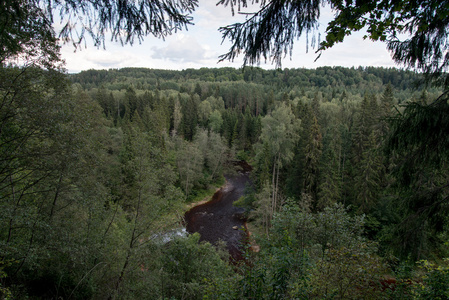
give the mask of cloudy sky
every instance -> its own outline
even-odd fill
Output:
[[[241,56],[233,62],[224,62],[218,63],[218,56],[227,52],[231,43],[226,41],[222,43],[221,34],[218,30],[219,27],[245,20],[243,16],[232,16],[230,8],[214,5],[219,0],[200,0],[199,6],[193,15],[195,25],[189,26],[188,31],[179,31],[168,37],[163,41],[148,35],[141,44],[123,46],[110,41],[106,43],[106,49],[100,49],[88,44],[86,48],[75,52],[72,45],[64,45],[61,50],[68,72],[73,73],[89,69],[102,69],[132,67],[144,67],[158,69],[180,70],[188,68],[214,67],[232,67],[239,68],[242,64]],[[346,38],[344,42],[324,52],[318,61],[314,62],[317,55],[310,48],[307,53],[305,38],[300,38],[295,44],[292,57],[287,56],[282,63],[282,68],[315,68],[321,66],[343,66],[347,67],[370,66],[376,66],[391,67],[395,66],[383,43],[363,40],[363,31]],[[332,13],[329,8],[324,8],[321,13],[320,24],[320,31],[323,32],[328,21],[332,19]],[[268,69],[276,67],[269,62],[265,64],[259,66]]]

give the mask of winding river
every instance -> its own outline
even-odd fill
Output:
[[[250,183],[249,174],[252,168],[245,162],[241,161],[235,164],[238,169],[237,175],[230,176],[226,176],[226,184],[215,193],[210,201],[192,208],[185,214],[186,228],[187,232],[191,233],[198,232],[201,236],[200,241],[207,241],[215,245],[220,240],[225,241],[231,257],[235,260],[240,260],[242,256],[241,246],[242,242],[246,237],[246,221],[243,216],[244,208],[238,208],[233,206],[233,202],[237,200],[244,195],[246,186]]]

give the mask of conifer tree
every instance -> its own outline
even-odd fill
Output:
[[[317,204],[318,195],[319,175],[320,163],[322,152],[322,137],[317,119],[315,115],[312,116],[312,121],[307,142],[305,149],[304,156],[305,161],[304,168],[304,182],[303,184],[305,193],[309,194],[312,198],[315,208]]]
[[[449,149],[449,145],[446,132],[442,129],[449,128],[449,121],[447,117],[449,110],[448,97],[446,92],[430,105],[413,102],[407,105],[403,112],[392,118],[391,131],[388,142],[389,157],[393,159],[396,166],[392,171],[395,181],[395,185],[398,195],[395,207],[400,209],[402,219],[395,229],[394,234],[396,248],[401,255],[407,255],[411,254],[413,258],[418,259],[429,250],[430,244],[434,247],[440,243],[435,237],[444,229],[447,223],[448,177],[446,170],[448,159],[448,152],[444,149]]]
[[[379,129],[381,136],[385,137],[388,133],[389,129],[388,119],[393,115],[394,101],[395,103],[393,91],[391,84],[388,84],[385,89],[384,92],[381,97],[381,103],[379,121]]]
[[[379,152],[376,134],[372,131],[364,148],[360,162],[357,166],[356,176],[354,182],[354,187],[356,191],[356,203],[358,206],[358,212],[368,213],[375,206],[379,196],[382,180],[381,181],[383,168],[382,160],[379,154]]]
[[[178,98],[174,100],[174,105],[173,118],[172,116],[173,122],[173,131],[175,135],[178,131],[179,131],[183,116],[181,109],[182,109],[180,102],[179,97]]]
[[[198,122],[198,105],[199,99],[198,99],[192,95],[186,102],[183,106],[181,124],[181,129],[182,134],[187,140],[191,141],[195,135]]]
[[[125,95],[125,100],[124,98],[126,110],[125,115],[125,119],[130,120],[132,120],[132,117],[137,108],[138,104],[137,96],[135,91],[134,88],[129,86],[126,90]]]
[[[393,88],[391,84],[389,82],[385,88],[385,89],[381,97],[381,105],[382,115],[390,115],[394,105],[395,100],[394,99]]]
[[[107,92],[106,88],[102,85],[97,91],[95,97],[98,102],[102,108],[103,110],[104,115],[108,118],[108,117],[112,116],[115,110],[114,108],[115,104],[115,100],[113,98],[112,94]]]
[[[342,150],[340,133],[335,123],[333,128],[329,129],[323,140],[323,151],[320,169],[320,181],[318,191],[318,196],[317,207],[320,209],[334,204],[340,202],[341,198],[341,180],[342,176],[341,163],[341,154]]]
[[[359,112],[354,123],[355,131],[353,141],[353,161],[356,165],[359,161],[360,162],[362,154],[365,150],[367,145],[369,144],[369,137],[371,133],[374,129],[375,119],[375,112],[371,111],[371,107],[375,107],[373,98],[365,94],[364,98],[363,98]]]

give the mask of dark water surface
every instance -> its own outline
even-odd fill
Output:
[[[247,184],[250,184],[249,175],[251,168],[247,163],[242,161],[237,163],[238,173],[232,176],[226,176],[226,184],[217,191],[209,202],[194,207],[185,213],[186,228],[187,232],[192,233],[198,232],[201,236],[200,241],[207,241],[215,245],[220,240],[225,241],[231,257],[235,260],[241,259],[242,255],[240,244],[246,239],[246,231],[242,229],[246,227],[246,221],[243,217],[244,209],[233,206],[233,202],[239,199],[244,194]]]

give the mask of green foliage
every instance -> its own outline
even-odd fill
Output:
[[[297,132],[301,122],[295,118],[292,112],[291,107],[281,103],[273,112],[262,119],[262,129],[260,138],[263,143],[267,143],[270,152],[273,156],[273,158],[278,159],[281,165],[283,161],[287,162],[292,159],[293,154],[292,149],[297,137]]]
[[[157,126],[149,124],[139,116],[139,95],[130,89],[126,94],[126,115],[120,116],[114,125],[114,116],[109,119],[109,103],[103,97],[107,92],[95,93],[101,106],[94,102],[83,91],[69,86],[64,74],[32,68],[12,68],[2,67],[0,75],[3,79],[1,88],[2,98],[0,150],[1,157],[0,216],[1,239],[0,248],[1,262],[14,262],[2,266],[1,292],[16,298],[73,298],[77,299],[114,297],[133,298],[137,296],[162,295],[162,290],[151,290],[151,282],[159,276],[160,267],[144,273],[142,269],[149,257],[155,258],[155,265],[162,263],[163,255],[152,256],[162,251],[157,245],[149,246],[151,240],[161,232],[178,224],[176,212],[182,209],[185,196],[180,187],[179,169],[168,139]],[[180,142],[180,150],[193,146],[206,159],[200,162],[200,175],[206,168],[209,175],[204,184],[221,177],[225,145],[219,134],[203,132],[207,143],[200,147],[200,139],[196,143]],[[220,272],[228,267],[211,246],[202,252],[215,257],[214,267],[205,270]],[[153,104],[153,109],[161,116],[163,99],[157,97],[158,102]],[[203,276],[219,281],[215,276],[202,275],[198,280],[202,291],[206,286]],[[150,110],[150,120],[154,121],[149,104],[143,110]],[[195,288],[191,295],[200,295]],[[133,117],[127,114],[134,109]]]
[[[341,197],[341,187],[342,183],[341,176],[341,163],[339,159],[339,155],[342,151],[341,146],[339,143],[341,140],[338,132],[335,133],[337,134],[333,135],[331,143],[334,144],[327,147],[322,146],[327,150],[322,155],[322,160],[320,170],[321,178],[318,189],[318,200],[317,205],[320,209],[331,205],[340,201]]]
[[[182,109],[181,129],[181,133],[187,140],[191,141],[195,135],[197,129],[198,117],[198,111],[199,99],[193,95],[183,104]]]
[[[397,280],[389,280],[393,285],[389,287],[389,297],[392,299],[401,299],[405,298],[418,299],[447,299],[449,295],[448,272],[447,259],[444,259],[438,263],[432,262],[425,260],[417,261],[418,268],[414,270],[409,266],[407,271],[399,270]]]
[[[260,199],[259,204],[261,204],[262,210],[268,209],[264,214],[264,225],[268,227],[274,214],[280,205],[279,194],[280,194],[279,185],[279,178],[280,168],[291,161],[293,158],[293,149],[298,137],[298,132],[300,124],[300,120],[296,119],[290,107],[283,102],[270,113],[261,120],[262,126],[259,143],[255,145],[256,159],[266,163],[262,167],[266,177],[269,170],[271,169],[271,185],[267,185],[267,181],[263,182],[264,195],[260,195]],[[266,192],[271,188],[271,196],[267,198]],[[268,166],[271,161],[272,166]],[[270,204],[266,203],[269,199]]]
[[[425,272],[422,284],[418,284],[417,290],[418,298],[421,299],[447,299],[449,296],[449,268],[447,265],[447,260],[443,262],[443,265],[438,265],[425,260],[420,262],[420,266]]]
[[[357,174],[354,181],[356,186],[356,203],[359,207],[359,212],[367,212],[371,210],[376,203],[378,199],[381,187],[383,166],[382,164],[381,157],[378,152],[375,135],[372,131],[366,149],[362,155]]]
[[[403,236],[403,242],[399,249],[403,253],[412,253],[415,258],[419,258],[422,252],[426,253],[431,247],[431,242],[436,240],[431,237],[445,229],[446,222],[447,182],[448,178],[445,169],[447,162],[447,139],[444,128],[448,127],[446,113],[449,106],[447,102],[447,97],[445,93],[431,105],[423,105],[416,103],[409,104],[404,111],[392,121],[392,131],[388,141],[389,156],[397,157],[397,166],[393,172],[399,194],[404,201],[398,201],[400,205],[399,210],[403,219],[395,234]]]
[[[315,114],[312,115],[311,123],[309,123],[310,127],[305,127],[305,129],[308,133],[307,139],[305,143],[304,160],[304,191],[310,195],[316,204],[317,199],[319,174],[319,163],[321,158],[322,150],[322,137],[318,123]]]
[[[254,203],[256,200],[254,192],[249,194],[248,194],[241,197],[236,201],[234,202],[233,203],[234,206],[244,208],[247,213],[253,209],[254,209]]]
[[[267,235],[270,227],[271,227],[271,220],[273,216],[273,212],[272,203],[273,201],[272,196],[272,192],[273,188],[270,185],[268,181],[264,183],[264,184],[260,192],[255,195],[254,208],[249,217],[254,217],[257,225],[264,230]]]
[[[87,241],[91,239],[101,241],[101,230],[94,229],[93,224],[102,227],[108,217],[107,211],[100,219],[97,213],[104,210],[102,205],[106,199],[101,179],[97,177],[99,169],[99,163],[103,158],[99,151],[101,139],[95,132],[101,132],[101,116],[99,107],[80,91],[72,93],[62,74],[31,68],[18,69],[14,68],[1,68],[1,75],[11,79],[2,81],[2,97],[3,101],[2,120],[1,153],[2,161],[1,212],[0,219],[1,235],[0,254],[3,261],[13,260],[17,262],[6,268],[8,286],[13,287],[12,291],[23,284],[33,295],[49,297],[59,295],[67,297],[71,294],[90,294],[89,280],[81,280],[94,264],[90,258],[99,257],[98,246]],[[53,285],[55,281],[60,281],[60,285]]]
[[[267,70],[257,68],[237,70],[231,68],[170,71],[133,68],[105,71],[87,71],[69,77],[58,71],[59,51],[51,24],[55,12],[68,21],[59,34],[67,42],[79,25],[84,29],[71,41],[78,46],[88,33],[97,45],[104,43],[104,32],[111,30],[112,38],[128,44],[149,34],[162,37],[191,23],[190,14],[197,4],[197,0],[140,2],[56,1],[5,1],[0,8],[0,107],[0,292],[2,298],[97,298],[146,299],[175,298],[204,299],[267,298],[385,298],[376,285],[387,272],[377,253],[377,244],[366,239],[366,234],[383,242],[383,253],[414,259],[437,254],[447,237],[447,94],[432,102],[439,89],[411,92],[411,83],[421,75],[393,69],[373,68],[334,68]],[[396,61],[422,70],[445,84],[447,77],[441,74],[447,67],[447,7],[438,1],[406,3],[316,1],[308,3],[301,1],[261,2],[261,10],[250,16],[245,23],[230,25],[220,30],[235,43],[221,59],[234,59],[241,49],[246,49],[244,63],[252,64],[269,55],[279,66],[284,52],[292,49],[294,37],[315,30],[321,3],[331,4],[336,13],[320,50],[343,40],[349,33],[367,27],[370,39],[386,41]],[[245,255],[245,264],[231,268],[224,247],[200,243],[197,234],[164,242],[164,233],[178,226],[184,200],[200,195],[220,179],[235,150],[249,159],[254,156],[256,190],[240,200],[265,236],[256,239],[262,251]],[[391,298],[410,296],[420,299],[448,298],[448,266],[423,261],[424,271],[403,275]],[[410,102],[390,124],[386,123],[397,103]],[[379,151],[388,132],[389,158]],[[246,5],[246,0],[219,1],[219,4]],[[24,67],[5,66],[15,59],[26,62]],[[410,32],[410,39],[397,41],[398,33]],[[369,214],[369,224],[364,223],[362,212]],[[351,213],[340,202],[354,205]],[[76,83],[71,87],[66,77]]]
[[[186,238],[174,239],[162,252],[161,279],[162,289],[161,294],[163,298],[173,298],[180,299],[184,298],[193,299],[202,299],[204,294],[209,293],[217,289],[212,287],[229,280],[231,270],[228,264],[220,257],[220,253],[215,250],[209,243],[199,243],[200,236],[196,233]],[[225,253],[222,248],[221,253]]]
[[[10,0],[3,1],[0,7],[0,46],[0,63],[2,66],[9,61],[19,57],[25,61],[31,62],[36,65],[42,66],[48,68],[58,68],[59,60],[59,48],[54,30],[50,21],[45,13],[35,1],[15,1]]]
[[[310,277],[311,294],[313,298],[360,299],[360,298],[373,299],[381,297],[381,292],[377,285],[379,285],[380,276],[384,271],[380,258],[376,255],[372,245],[369,243],[360,243],[354,247],[348,248],[344,246],[340,248],[331,248],[327,249],[323,256],[323,259],[318,260],[315,267],[312,271]]]
[[[84,84],[75,84],[71,87],[61,74],[30,68],[24,69],[3,67],[2,72],[2,98],[0,150],[2,161],[0,191],[2,241],[0,245],[2,258],[16,262],[4,268],[2,284],[14,297],[131,298],[160,298],[169,293],[163,286],[172,277],[170,290],[182,297],[181,285],[187,297],[232,298],[246,297],[289,298],[322,295],[327,290],[351,298],[366,288],[366,281],[375,280],[380,265],[374,245],[363,237],[363,228],[370,227],[369,237],[382,241],[382,253],[391,253],[390,247],[407,239],[419,242],[408,246],[427,256],[444,237],[445,230],[433,231],[428,220],[420,223],[424,230],[406,231],[397,238],[394,234],[408,209],[391,201],[397,198],[395,186],[385,187],[392,182],[391,166],[400,166],[400,149],[394,150],[389,162],[378,148],[385,143],[380,133],[390,130],[384,121],[395,102],[381,83],[396,78],[406,79],[409,73],[383,69],[320,68],[316,70],[245,71],[245,82],[204,82],[200,76],[231,76],[235,69],[184,70],[192,79],[182,78],[180,71],[133,69],[88,72],[69,77]],[[241,199],[250,212],[249,216],[268,239],[256,238],[262,252],[247,256],[248,268],[240,267],[237,274],[221,273],[211,267],[210,276],[190,282],[176,272],[184,268],[194,273],[202,269],[201,265],[175,268],[165,256],[167,247],[161,245],[157,236],[176,227],[186,198],[202,200],[212,186],[217,186],[236,150],[254,163],[253,179],[257,190]],[[446,174],[444,169],[433,169],[423,160],[424,177],[413,178],[414,185],[428,181],[422,188],[432,188],[431,183],[444,185]],[[343,202],[370,214],[369,225],[334,203]],[[352,278],[349,270],[366,268],[357,284],[359,291],[341,289]],[[315,194],[305,189],[306,159],[313,164]],[[171,80],[180,85],[182,91],[144,89],[153,85]],[[394,85],[394,97],[400,99],[419,98],[420,94]],[[170,251],[181,257],[183,252],[198,251],[180,241]],[[381,101],[361,91],[362,87],[380,94],[386,91]],[[359,86],[343,88],[342,75],[352,79]],[[312,76],[311,86],[302,85],[301,76]],[[194,93],[197,82],[200,86],[202,101]],[[336,83],[331,89],[317,78]],[[124,82],[119,86],[107,81],[112,78]],[[401,196],[412,192],[402,185]],[[429,101],[435,93],[434,89],[428,93]],[[180,264],[188,264],[188,260],[178,259]],[[164,263],[171,270],[161,269]],[[210,255],[216,255],[212,247]]]
[[[12,294],[9,288],[5,286],[4,282],[6,277],[7,277],[7,273],[4,270],[4,268],[10,266],[12,263],[12,261],[2,261],[0,267],[0,298],[3,299],[11,299],[12,295]]]
[[[182,94],[170,91],[135,90],[138,97],[145,95],[141,100],[145,114],[140,115],[142,128],[151,133],[159,147],[177,144],[167,147],[171,152],[172,165],[178,173],[184,169],[176,163],[181,156],[181,143],[172,141],[167,136],[168,130],[194,140],[198,134],[204,136],[200,128],[207,122],[214,135],[208,133],[208,142],[201,142],[204,161],[194,174],[195,179],[186,185],[190,195],[194,196],[221,172],[222,157],[219,143],[209,143],[219,132],[236,151],[244,150],[250,157],[254,157],[254,181],[261,190],[265,182],[270,182],[271,187],[270,205],[282,203],[284,193],[299,200],[306,191],[313,196],[315,209],[322,209],[328,205],[340,201],[354,206],[360,212],[371,214],[380,222],[370,234],[375,234],[387,244],[394,245],[393,237],[402,246],[405,238],[411,241],[421,240],[407,234],[422,232],[419,236],[433,242],[421,244],[412,243],[401,251],[405,254],[412,249],[434,249],[440,239],[433,239],[437,233],[429,229],[408,231],[405,224],[405,234],[398,229],[397,225],[406,211],[403,205],[391,204],[391,208],[386,209],[385,201],[403,198],[412,192],[405,186],[398,198],[392,170],[401,170],[401,159],[406,157],[395,150],[389,162],[380,149],[386,143],[383,137],[391,128],[386,121],[395,110],[394,104],[419,98],[422,92],[418,91],[414,94],[406,88],[418,77],[409,72],[378,68],[319,68],[315,70],[293,69],[278,71],[256,69],[244,69],[246,82],[202,81],[202,76],[229,76],[236,70],[228,68],[175,71],[131,69],[83,72],[70,77],[75,81],[81,82],[88,88],[100,82],[113,93],[114,99],[123,104],[124,109],[116,126],[122,126],[127,122],[123,119],[128,102],[124,96],[127,85],[136,82],[143,82],[148,78],[160,78],[159,82],[172,81],[184,86]],[[301,129],[297,133],[300,137],[291,150],[293,157],[274,168],[275,148],[271,147],[282,134],[275,134],[261,147],[250,147],[257,144],[261,145],[259,137],[268,136],[266,131],[261,135],[264,125],[267,130],[270,117],[280,105],[280,101],[293,112],[292,120],[301,120]],[[208,102],[213,110],[208,118],[191,123],[184,108],[193,107]],[[423,183],[420,178],[428,178],[432,182],[441,182],[444,187],[444,172],[433,174],[426,171],[427,177],[411,177]],[[108,82],[121,79],[123,92],[114,91],[116,87]],[[205,99],[202,103],[194,93],[197,82]],[[182,175],[177,185],[185,190],[186,177]],[[310,179],[312,193],[306,190],[304,183],[306,178]],[[431,90],[426,94],[430,102],[438,90]],[[391,81],[391,91],[384,86]],[[313,164],[305,165],[308,157]],[[332,88],[326,86],[326,82],[333,83]],[[443,146],[444,137],[437,141]],[[319,137],[311,143],[311,136]],[[290,146],[278,149],[290,150]],[[379,101],[375,95],[382,95]],[[312,117],[316,114],[316,124]],[[197,139],[195,147],[200,147]],[[215,173],[214,163],[218,163]],[[281,116],[282,121],[289,119]],[[302,78],[308,78],[307,84]]]
[[[287,198],[286,203],[273,219],[269,234],[267,238],[258,237],[257,241],[260,246],[260,252],[251,254],[246,258],[249,262],[241,267],[242,278],[239,286],[241,297],[263,299],[308,298],[331,298],[346,299],[375,298],[382,297],[382,290],[376,286],[386,270],[377,252],[376,244],[366,240],[363,236],[363,218],[357,217],[351,217],[343,206],[337,205],[324,209],[322,213],[310,213],[310,202],[298,204]]]
[[[447,76],[443,73],[447,70],[449,57],[445,52],[447,45],[449,14],[448,7],[440,1],[416,1],[412,3],[401,1],[391,3],[387,1],[375,1],[358,3],[329,0],[306,1],[261,2],[257,11],[248,13],[248,18],[242,23],[237,23],[220,28],[223,40],[230,39],[231,45],[229,52],[221,56],[221,60],[234,60],[238,54],[244,53],[244,65],[256,65],[262,60],[272,60],[278,67],[286,53],[291,53],[295,39],[306,32],[307,38],[307,48],[309,45],[308,34],[317,31],[321,6],[328,5],[334,10],[334,19],[327,25],[325,39],[321,41],[318,35],[318,52],[332,47],[339,42],[343,42],[344,38],[354,32],[367,29],[367,37],[373,40],[386,42],[388,50],[392,52],[393,59],[399,64],[418,69],[430,75],[430,79],[435,79],[447,85]],[[227,1],[223,0],[218,3],[225,6],[230,5],[233,13],[236,6],[241,13],[247,6],[248,0],[237,0]],[[316,43],[315,35],[310,43],[313,48]]]
[[[240,51],[245,51],[244,65],[256,65],[262,58],[266,60],[268,56],[273,59],[277,66],[279,66],[284,53],[291,52],[294,40],[304,32],[309,32],[317,27],[317,20],[319,15],[320,1],[302,2],[287,1],[280,3],[270,2],[261,4],[261,9],[254,13],[249,13],[250,17],[243,23],[237,23],[220,28],[223,36],[223,40],[229,38],[233,43],[228,53],[220,56],[220,60],[234,60]],[[221,0],[217,4],[230,5],[234,14],[234,5],[238,5],[238,11],[242,7],[246,7],[247,0],[229,1]]]

